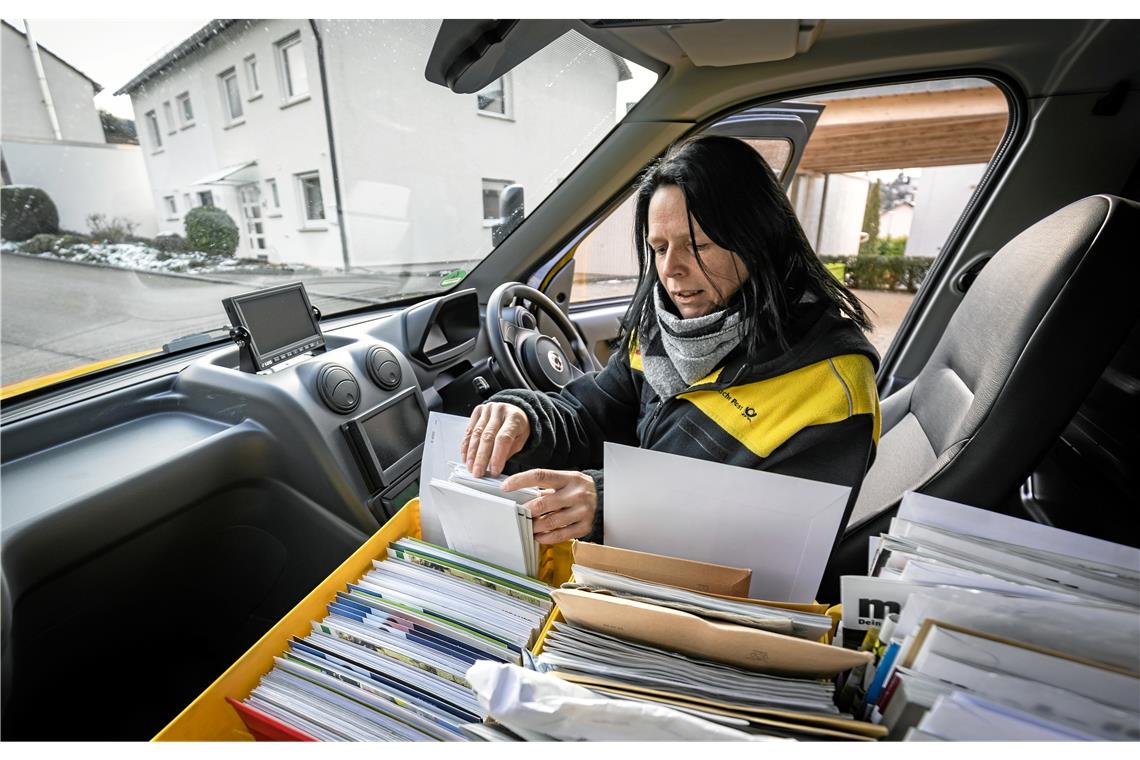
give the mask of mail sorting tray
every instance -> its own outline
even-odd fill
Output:
[[[297,605],[160,732],[152,741],[248,741],[271,738],[291,738],[287,732],[254,736],[227,700],[243,701],[258,683],[261,677],[272,669],[275,657],[284,652],[291,637],[307,635],[311,629],[311,621],[325,618],[327,606],[348,583],[354,583],[371,568],[373,559],[382,559],[390,542],[405,537],[422,538],[418,499],[413,499]],[[557,587],[569,577],[571,562],[570,546],[568,542],[543,548],[540,563],[540,579]]]

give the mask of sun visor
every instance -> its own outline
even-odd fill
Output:
[[[431,82],[446,86],[454,92],[464,94],[476,93],[502,76],[566,32],[575,27],[575,22],[567,20],[445,20],[441,24],[425,70],[425,77]]]
[[[797,54],[807,52],[818,33],[819,22],[791,19],[742,21],[738,20],[667,25],[664,30],[696,66],[726,66],[788,59]]]

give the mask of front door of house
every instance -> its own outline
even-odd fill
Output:
[[[261,192],[258,183],[250,183],[239,186],[239,192],[248,245],[255,252],[266,249],[261,203]]]

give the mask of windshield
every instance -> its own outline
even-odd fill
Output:
[[[477,94],[459,95],[425,80],[424,71],[440,22],[419,20],[344,20],[53,21],[3,20],[3,93],[2,390],[5,397],[102,366],[225,337],[224,297],[301,280],[324,316],[410,297],[433,295],[455,285],[573,170],[655,81],[654,75],[570,31]]]

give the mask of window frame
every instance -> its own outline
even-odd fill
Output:
[[[309,81],[308,66],[300,30],[296,30],[274,43],[275,57],[280,89],[281,100],[280,107],[285,108],[311,98],[311,89]],[[301,93],[295,92],[294,81],[289,64],[288,51],[295,46],[300,46],[299,53],[304,64],[305,91]]]
[[[514,121],[513,100],[513,88],[511,72],[507,72],[495,82],[502,82],[502,91],[503,113],[485,109],[479,106],[479,98],[482,91],[475,93],[476,113],[482,116],[510,121]],[[483,90],[487,90],[486,86]]]
[[[158,120],[157,109],[152,109],[144,113],[144,119],[148,126],[152,153],[157,153],[163,151],[163,145],[161,127]]]
[[[214,198],[213,200],[212,190],[206,190],[202,191],[196,191],[195,196],[198,207],[215,207]]]
[[[217,75],[220,90],[220,94],[225,120],[226,129],[245,123],[245,116],[240,91],[240,87],[236,67],[231,66]],[[229,89],[227,83],[233,81],[235,98],[231,103]],[[240,112],[234,116],[232,108],[235,104]]]
[[[327,230],[329,224],[325,210],[324,193],[319,170],[298,173],[294,175],[298,195],[300,230]],[[308,200],[305,193],[306,182],[316,179],[317,187],[321,195],[321,210],[322,216],[318,218],[311,218],[308,214]]]
[[[193,105],[188,91],[184,91],[175,97],[175,101],[177,105],[177,111],[181,130],[195,125],[195,119]],[[187,105],[189,108],[190,116],[186,116]]]
[[[249,93],[246,99],[248,103],[262,97],[263,95],[258,68],[258,63],[256,54],[249,54],[243,60],[243,68]]]
[[[166,100],[162,104],[164,119],[166,121],[167,135],[172,135],[176,133],[178,129],[175,119],[173,106],[170,100]]]
[[[163,196],[164,210],[166,220],[171,221],[179,220],[179,214],[178,210],[176,194]]]
[[[267,191],[268,203],[266,217],[279,217],[283,214],[281,206],[279,185],[276,178],[267,178],[264,180]]]

